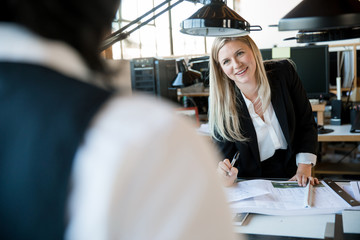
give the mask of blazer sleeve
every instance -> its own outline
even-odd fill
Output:
[[[237,150],[235,142],[228,141],[223,139],[216,133],[215,132],[216,136],[221,140],[218,140],[212,137],[213,141],[217,147],[217,151],[218,150],[220,155],[225,159],[226,158],[231,159],[231,157],[235,154]]]

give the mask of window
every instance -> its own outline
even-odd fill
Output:
[[[114,59],[126,59],[150,57],[196,56],[210,53],[213,37],[192,36],[180,33],[180,23],[189,17],[204,5],[202,3],[195,4],[189,1],[184,0],[169,11],[165,12],[161,15],[134,32],[126,39],[114,44],[112,49]],[[252,32],[250,35],[257,44],[259,48],[270,48],[274,46],[289,46],[300,45],[293,41],[283,41],[283,39],[296,36],[297,31],[291,31],[279,32],[276,27],[269,27],[270,24],[278,24],[279,19],[296,6],[302,0],[295,0],[291,1],[287,0],[227,0],[227,6],[234,10],[252,25],[260,25],[264,30]],[[113,24],[113,30],[119,29],[165,1],[163,0],[122,0],[117,16]],[[169,4],[167,3],[149,16],[142,20],[146,20],[155,14],[165,9]],[[171,0],[170,5],[179,1],[177,0]],[[279,8],[273,6],[283,6]]]
[[[184,1],[179,4],[148,23],[144,26],[130,34],[128,38],[114,44],[112,48],[114,59],[126,59],[150,57],[162,57],[192,55],[201,55],[206,54],[210,51],[210,47],[213,37],[192,36],[180,33],[180,25],[181,21],[189,17],[204,5],[196,4],[188,1]],[[113,30],[119,29],[147,12],[165,0],[122,0],[117,16],[113,24]],[[166,8],[169,5],[167,4],[142,20],[145,21],[155,14]],[[233,1],[230,1],[226,4],[233,9]],[[171,5],[178,1],[170,1]]]

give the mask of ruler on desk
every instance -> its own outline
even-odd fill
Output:
[[[324,183],[329,187],[336,193],[344,200],[350,205],[353,207],[356,206],[360,206],[360,203],[357,201],[345,191],[338,185],[333,181],[329,179],[323,179]]]

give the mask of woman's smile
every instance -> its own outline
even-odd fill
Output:
[[[235,73],[235,75],[236,75],[240,76],[245,74],[245,73],[248,69],[248,67],[245,68]]]

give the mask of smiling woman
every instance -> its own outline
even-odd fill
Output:
[[[210,93],[209,124],[210,132],[222,152],[225,160],[218,163],[218,173],[224,181],[225,186],[231,185],[237,177],[282,178],[288,178],[292,180],[297,180],[299,185],[304,186],[309,181],[313,184],[319,181],[311,177],[312,166],[316,164],[317,142],[317,130],[311,107],[304,89],[292,63],[287,60],[283,60],[263,62],[260,51],[252,39],[248,36],[240,37],[220,37],[215,39],[213,44],[210,61]],[[229,160],[236,152],[240,152],[240,157],[233,167]],[[235,174],[226,174],[230,172]]]

